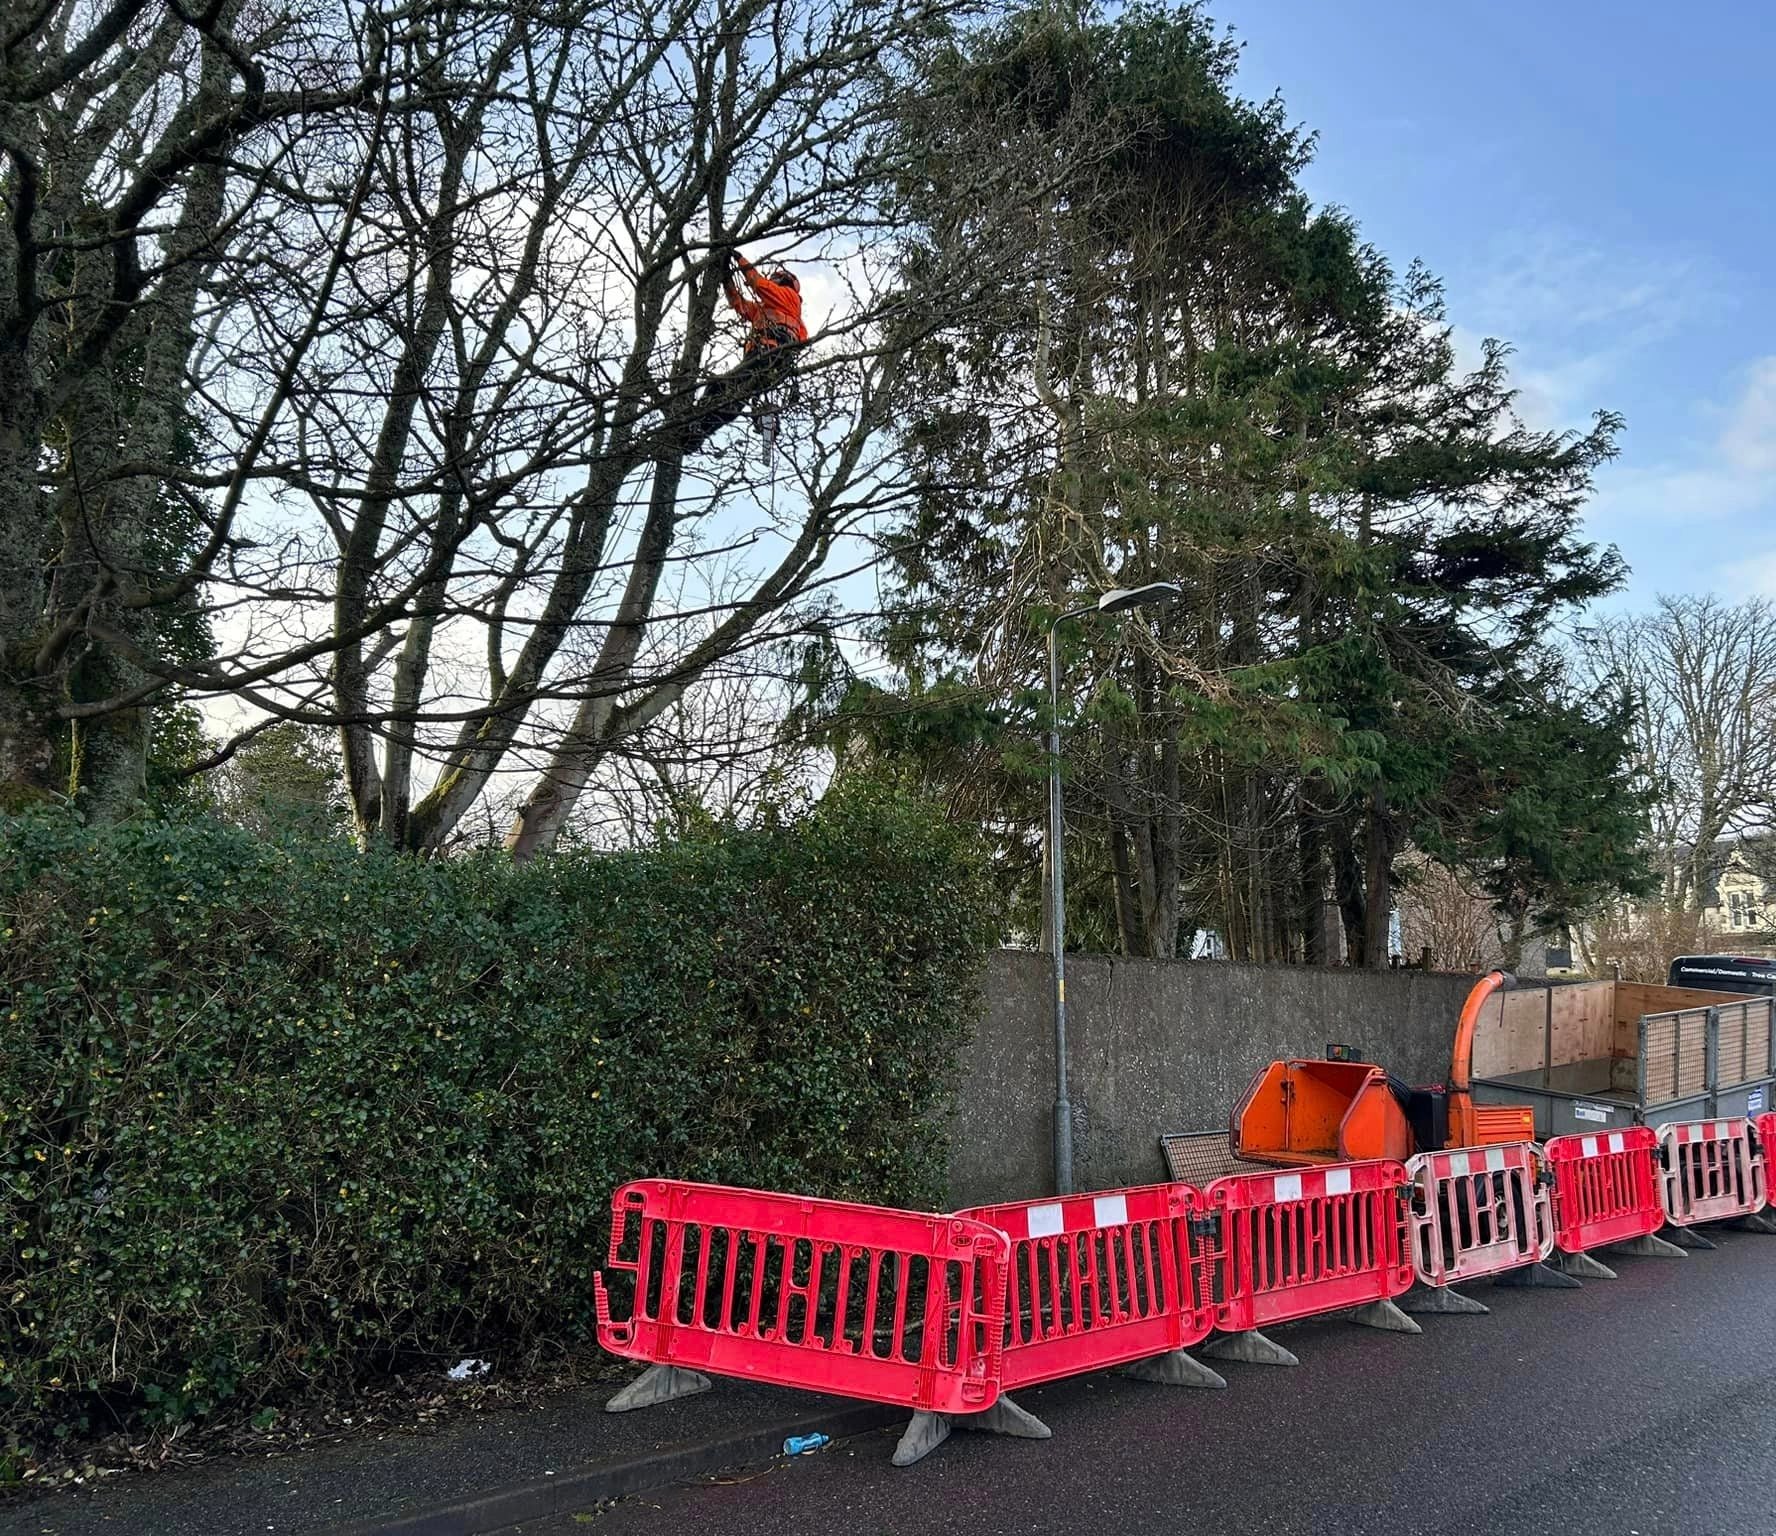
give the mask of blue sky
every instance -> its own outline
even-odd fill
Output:
[[[1320,135],[1306,187],[1317,200],[1344,205],[1399,267],[1417,255],[1443,278],[1459,343],[1475,352],[1483,335],[1512,341],[1523,414],[1534,425],[1582,425],[1599,405],[1626,416],[1621,458],[1604,470],[1586,523],[1592,537],[1617,544],[1633,568],[1624,604],[1643,607],[1659,592],[1776,593],[1776,7],[1753,0],[1688,5],[1509,0],[1457,5],[1376,0],[1210,0],[1209,12],[1245,43],[1240,87],[1250,97],[1281,91],[1292,117]]]

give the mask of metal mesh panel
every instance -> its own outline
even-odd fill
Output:
[[[1720,1086],[1732,1086],[1758,1080],[1769,1075],[1770,1029],[1771,998],[1759,998],[1719,1007],[1718,1072]]]
[[[1645,1103],[1658,1104],[1702,1094],[1707,1086],[1706,1044],[1707,1010],[1693,1009],[1645,1016],[1644,1066],[1646,1086]]]
[[[1228,1133],[1223,1129],[1202,1132],[1166,1134],[1159,1138],[1162,1153],[1171,1179],[1201,1188],[1219,1178],[1232,1174],[1269,1171],[1267,1165],[1237,1158],[1231,1152]]]

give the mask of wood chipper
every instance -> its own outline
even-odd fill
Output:
[[[1535,1115],[1530,1104],[1475,1104],[1472,1091],[1472,1058],[1475,1029],[1487,1000],[1496,992],[1516,985],[1510,974],[1497,970],[1483,977],[1468,994],[1457,1025],[1448,1080],[1438,1088],[1412,1088],[1375,1064],[1329,1060],[1278,1060],[1261,1070],[1233,1113],[1230,1148],[1236,1158],[1287,1166],[1381,1159],[1402,1160],[1418,1152],[1533,1140]]]

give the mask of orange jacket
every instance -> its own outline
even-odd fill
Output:
[[[756,345],[775,346],[780,344],[779,339],[768,334],[774,329],[786,330],[796,343],[806,342],[807,334],[802,318],[802,298],[796,289],[772,281],[763,275],[742,255],[736,253],[735,260],[741,275],[756,297],[749,298],[737,288],[731,278],[724,279],[724,290],[730,306],[754,328],[747,344],[749,351]]]

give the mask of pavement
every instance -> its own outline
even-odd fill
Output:
[[[0,1536],[298,1536],[387,1530],[404,1536],[464,1536],[559,1506],[562,1490],[587,1490],[591,1500],[733,1461],[764,1460],[787,1436],[850,1420],[879,1423],[888,1410],[792,1391],[721,1380],[709,1392],[657,1408],[616,1415],[602,1411],[616,1385],[606,1383],[556,1395],[534,1406],[496,1409],[424,1432],[386,1430],[316,1448],[257,1458],[222,1456],[192,1465],[113,1477],[89,1492],[0,1497]]]
[[[1720,1249],[1679,1260],[1619,1259],[1619,1279],[1571,1291],[1468,1288],[1494,1310],[1490,1317],[1423,1317],[1423,1336],[1392,1335],[1324,1321],[1276,1331],[1302,1361],[1298,1369],[1220,1364],[1228,1391],[1189,1391],[1098,1375],[1017,1395],[1054,1430],[1046,1443],[957,1434],[917,1468],[890,1468],[894,1430],[857,1437],[823,1452],[502,1528],[498,1536],[625,1536],[762,1531],[795,1536],[898,1536],[902,1533],[1237,1533],[1252,1536],[1702,1536],[1772,1536],[1776,1531],[1776,1238],[1725,1232]]]
[[[262,1462],[234,1459],[110,1482],[93,1493],[0,1502],[0,1536],[243,1536],[252,1533],[390,1532],[390,1536],[618,1536],[765,1530],[798,1536],[1121,1531],[1397,1536],[1463,1531],[1478,1536],[1690,1536],[1776,1536],[1776,1238],[1725,1232],[1720,1249],[1679,1260],[1617,1260],[1620,1279],[1571,1291],[1470,1288],[1492,1317],[1423,1317],[1423,1336],[1392,1335],[1325,1320],[1275,1331],[1303,1361],[1297,1369],[1219,1363],[1229,1390],[1196,1392],[1095,1375],[1016,1395],[1055,1431],[1046,1443],[959,1433],[915,1469],[889,1467],[897,1429],[860,1432],[886,1416],[881,1410],[724,1381],[702,1396],[618,1417],[600,1412],[608,1385],[419,1435],[392,1433]],[[827,1451],[791,1460],[769,1454],[789,1428],[851,1431]]]

